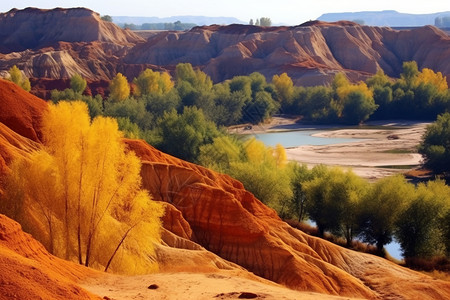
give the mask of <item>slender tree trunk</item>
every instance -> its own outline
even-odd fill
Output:
[[[107,271],[110,265],[118,250],[121,246],[129,233],[137,224],[131,226],[125,233],[122,237],[120,241],[114,251],[107,263],[105,267],[104,272],[108,272]]]
[[[381,240],[377,241],[376,245],[377,249],[377,255],[383,257],[385,257],[384,244]]]
[[[80,168],[80,172],[78,186],[78,193],[77,214],[78,219],[77,230],[77,234],[78,252],[78,256],[79,264],[83,264],[82,256],[81,237],[81,199],[82,187],[83,181],[82,183],[83,175],[83,163],[85,158],[84,157],[84,140],[85,139],[81,138],[81,151]]]
[[[323,238],[324,236],[324,227],[319,224],[317,224],[318,231],[319,235],[319,237]]]

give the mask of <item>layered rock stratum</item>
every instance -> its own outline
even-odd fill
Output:
[[[175,31],[147,32],[143,38],[128,30],[123,30],[111,23],[101,20],[97,13],[84,8],[44,10],[30,8],[23,10],[12,10],[0,15],[0,72],[4,73],[15,64],[29,77],[37,78],[66,79],[78,72],[90,81],[109,80],[119,71],[131,80],[146,68],[172,71],[177,63],[190,63],[206,72],[216,83],[238,75],[248,75],[253,72],[260,72],[270,80],[273,75],[285,72],[298,84],[313,85],[329,83],[336,73],[345,73],[353,81],[364,79],[381,69],[389,76],[396,77],[402,72],[402,62],[415,60],[420,68],[426,67],[444,73],[450,82],[450,36],[432,25],[405,30],[397,30],[387,27],[362,26],[355,23],[344,21],[332,23],[313,21],[297,26],[285,27],[263,27],[237,24],[226,26],[216,25],[197,27],[185,32]]]
[[[156,200],[165,202],[166,212],[164,218],[161,244],[156,245],[155,259],[163,272],[217,272],[225,270],[232,271],[243,278],[264,281],[261,277],[295,290],[366,299],[448,299],[450,295],[450,282],[434,279],[425,275],[399,266],[382,258],[345,249],[318,238],[309,236],[285,223],[269,208],[244,189],[242,183],[228,176],[176,158],[159,151],[142,141],[126,139],[127,147],[136,152],[143,162],[142,174],[144,187],[150,191]],[[36,290],[29,294],[44,298],[55,293],[69,299],[92,297],[77,285],[81,279],[91,276],[103,276],[75,265],[53,257],[37,242],[21,231],[18,224],[5,217],[0,216],[0,283],[1,295],[16,295],[20,298],[31,287]],[[39,137],[39,124],[33,123],[46,108],[45,102],[23,91],[12,83],[0,79],[0,158],[2,177],[8,172],[8,166],[15,157],[26,157],[30,152],[42,147]],[[12,118],[4,116],[15,116],[14,126],[7,122]],[[26,284],[24,291],[20,290],[22,284]],[[20,106],[21,114],[15,113]],[[48,285],[47,291],[40,291]]]

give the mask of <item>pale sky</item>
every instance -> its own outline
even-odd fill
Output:
[[[234,17],[246,22],[252,18],[269,17],[273,23],[283,23],[291,25],[296,25],[306,21],[317,19],[322,13],[340,12],[395,10],[405,13],[430,13],[446,11],[450,11],[450,0],[444,0],[339,0],[223,0],[219,1],[205,0],[121,0],[35,0],[0,0],[0,12],[6,12],[13,8],[37,7],[41,8],[68,7],[87,7],[103,15],[120,16],[149,16],[164,17],[188,15],[199,16],[213,16]]]

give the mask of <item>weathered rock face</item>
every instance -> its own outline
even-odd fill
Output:
[[[129,63],[147,63],[159,65],[175,65],[181,62],[189,62],[200,67],[216,81],[221,81],[236,75],[246,75],[258,71],[270,78],[275,74],[286,72],[298,83],[309,85],[329,82],[331,77],[337,72],[347,73],[351,79],[361,79],[382,69],[390,76],[398,76],[404,61],[416,60],[420,68],[429,67],[446,75],[450,74],[450,37],[435,27],[429,26],[411,30],[399,31],[390,28],[362,26],[349,22],[328,23],[320,22],[310,22],[296,27],[273,27],[269,28],[241,25],[197,27],[188,32],[163,32],[149,38],[147,43],[135,46],[126,56],[124,60]]]
[[[273,75],[287,72],[296,84],[313,85],[330,83],[336,73],[345,73],[353,81],[364,79],[381,69],[390,76],[397,77],[402,71],[402,62],[416,60],[420,68],[427,67],[446,75],[450,84],[450,37],[444,32],[432,26],[400,31],[385,27],[361,26],[351,22],[328,23],[316,21],[292,27],[262,27],[245,25],[213,26],[196,27],[187,32],[161,32],[149,34],[146,41],[129,31],[121,29],[111,23],[102,21],[96,13],[84,8],[43,10],[29,8],[24,10],[14,10],[0,15],[0,76],[15,64],[29,77],[60,79],[68,78],[77,73],[90,80],[109,80],[118,72],[124,73],[130,81],[146,68],[161,70],[173,70],[177,63],[186,62],[198,67],[211,76],[216,83],[237,75],[248,75],[253,72],[260,72],[270,80]]]
[[[15,64],[29,77],[59,79],[70,78],[73,74],[77,73],[90,80],[110,79],[123,69],[119,60],[134,44],[145,41],[130,31],[121,29],[112,23],[101,20],[98,14],[90,10],[83,8],[42,10],[34,8],[29,8],[22,10],[14,9],[6,13],[0,14],[0,56],[0,69],[3,73]]]
[[[267,207],[246,190],[241,183],[230,177],[181,160],[161,152],[139,140],[124,140],[128,145],[143,161],[142,175],[145,188],[149,189],[155,199],[166,202],[166,214],[163,219],[162,243],[156,246],[156,257],[162,270],[170,272],[181,271],[209,272],[220,269],[237,270],[244,268],[258,275],[298,290],[353,297],[389,299],[450,299],[450,284],[398,266],[383,259],[345,249],[315,237],[311,237],[281,221],[273,210]],[[63,299],[88,298],[87,294],[74,284],[74,280],[87,274],[85,269],[55,258],[47,253],[41,245],[23,233],[15,222],[0,215],[0,262],[2,266],[0,280],[0,295],[18,295],[19,299],[29,295],[33,298],[55,298],[55,292]],[[21,103],[21,114],[15,116],[19,125],[13,130],[3,122],[8,118],[0,118],[0,166],[7,166],[13,157],[23,156],[40,147],[40,143],[30,140],[39,136],[31,115],[40,115],[45,108],[45,102],[29,95],[10,83],[0,80],[0,90],[4,93],[0,98],[14,99],[15,103],[1,102],[0,110],[3,114]],[[35,289],[19,289],[24,284]],[[50,282],[51,290],[42,290]],[[19,130],[31,138],[18,134]]]
[[[27,8],[23,10],[14,9],[6,13],[0,14],[0,52],[6,53],[23,51],[27,49],[39,49],[44,47],[51,46],[58,42],[92,42],[96,41],[121,45],[131,45],[142,40],[137,36],[129,31],[120,30],[117,26],[110,22],[102,21],[97,13],[87,9],[81,8],[43,10],[35,8]]]
[[[11,82],[1,79],[0,80],[0,107],[2,108],[0,111],[0,122],[2,123],[20,135],[36,142],[41,141],[40,123],[43,110],[47,107],[47,103],[41,99],[30,94]]]

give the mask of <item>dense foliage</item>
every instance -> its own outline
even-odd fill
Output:
[[[446,173],[450,171],[450,113],[446,113],[437,117],[437,121],[428,126],[422,142],[419,148],[419,152],[425,157],[425,166],[433,170],[438,173]]]

